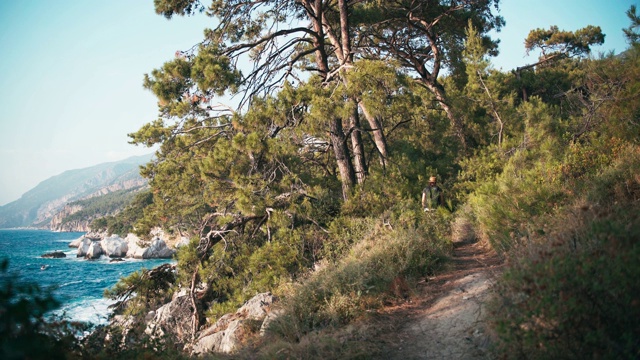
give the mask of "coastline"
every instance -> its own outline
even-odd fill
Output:
[[[107,257],[91,260],[76,257],[77,249],[68,247],[69,243],[85,235],[83,232],[55,232],[48,230],[20,228],[22,229],[0,229],[0,258],[7,258],[9,262],[9,273],[17,274],[19,281],[26,283],[35,283],[43,290],[51,289],[53,296],[62,304],[51,313],[57,315],[64,315],[68,320],[89,322],[95,325],[102,325],[106,323],[112,311],[108,308],[112,301],[103,297],[104,290],[113,286],[123,277],[143,268],[151,268],[176,260],[168,259],[126,259],[120,262],[113,262]],[[67,256],[64,258],[42,258],[41,254],[59,249]]]

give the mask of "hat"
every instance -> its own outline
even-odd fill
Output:
[[[436,182],[436,178],[435,176],[431,176],[429,179],[429,182]]]

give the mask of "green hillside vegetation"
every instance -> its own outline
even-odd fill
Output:
[[[142,189],[142,188],[136,188],[124,190],[120,190],[103,195],[82,200],[72,202],[67,205],[72,206],[80,206],[81,210],[63,218],[62,221],[62,225],[74,221],[83,220],[90,221],[94,219],[110,215],[112,216],[118,213],[132,202],[135,197]]]
[[[96,211],[88,212],[93,215],[100,209],[99,213],[106,216],[97,217],[91,223],[91,229],[98,232],[105,231],[110,234],[116,234],[123,237],[130,233],[136,233],[142,236],[147,236],[150,231],[150,227],[142,226],[135,227],[136,223],[143,217],[144,212],[144,208],[152,203],[152,194],[148,189],[142,188],[135,191],[126,191],[112,198],[101,201],[94,207]],[[111,211],[102,211],[109,209]]]
[[[280,298],[281,314],[263,337],[248,341],[239,358],[373,358],[380,349],[362,341],[358,324],[384,305],[405,299],[392,288],[398,278],[412,285],[443,268],[452,249],[452,223],[469,223],[475,236],[503,256],[507,267],[499,279],[489,319],[496,336],[494,352],[497,358],[582,358],[630,359],[640,357],[640,244],[640,49],[635,6],[629,9],[628,51],[589,58],[591,46],[604,42],[604,35],[596,25],[569,32],[556,28],[532,30],[525,42],[528,51],[541,50],[540,58],[509,73],[493,69],[489,58],[498,49],[487,33],[502,26],[503,20],[490,12],[499,1],[444,2],[407,9],[403,1],[334,2],[319,9],[309,1],[213,1],[208,11],[217,21],[201,44],[177,56],[145,77],[144,86],[157,96],[161,117],[130,135],[133,143],[159,147],[155,159],[141,170],[152,188],[133,227],[140,230],[155,225],[191,236],[191,244],[178,250],[177,278],[155,282],[139,273],[123,279],[108,295],[116,300],[136,292],[119,311],[135,317],[143,330],[144,317],[182,288],[187,290],[193,305],[192,331],[235,309],[257,293],[271,291]],[[123,350],[116,344],[106,344],[99,356],[139,357],[164,345],[173,350],[174,337],[149,345],[141,334],[134,346]],[[421,193],[431,175],[437,175],[447,203],[433,212],[424,212],[420,204]],[[199,1],[155,0],[156,12],[169,18],[199,11]],[[227,93],[240,95],[243,111],[216,111],[206,106],[210,98]],[[248,70],[234,65],[248,56],[255,62]]]

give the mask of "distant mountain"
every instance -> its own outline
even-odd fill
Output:
[[[60,218],[74,213],[82,209],[77,203],[71,206],[67,206],[68,204],[124,190],[136,191],[145,186],[147,181],[139,175],[139,166],[151,161],[152,155],[147,155],[128,158],[121,161],[105,163],[87,168],[67,171],[59,175],[49,178],[24,194],[20,199],[0,207],[0,228],[32,227],[56,230],[56,224],[60,224]],[[51,222],[54,217],[57,219],[52,226]],[[66,213],[60,216],[60,212]]]

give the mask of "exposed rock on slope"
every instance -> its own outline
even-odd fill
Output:
[[[263,293],[257,295],[248,301],[233,314],[227,314],[223,316],[214,324],[208,328],[202,331],[192,348],[192,354],[203,354],[209,352],[214,352],[231,353],[249,336],[246,324],[249,321],[256,321],[262,323],[270,312],[271,305],[276,301],[276,297],[270,293]]]
[[[65,205],[62,209],[51,218],[50,223],[50,229],[56,231],[72,231],[85,232],[90,231],[89,225],[90,221],[74,221],[67,223],[63,223],[63,219],[77,212],[82,210],[83,207],[79,205]]]
[[[147,316],[147,324],[145,332],[148,335],[157,338],[161,338],[168,334],[172,335],[177,342],[183,345],[191,340],[191,320],[192,316],[191,309],[191,301],[185,290],[173,296],[172,301],[162,306],[155,311],[150,312]]]

